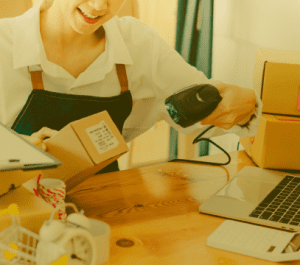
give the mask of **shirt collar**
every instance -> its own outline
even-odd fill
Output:
[[[39,64],[41,63],[40,52],[40,44],[38,40],[40,36],[39,25],[39,10],[42,0],[22,15],[14,18],[13,43],[13,68],[16,69],[27,66]]]
[[[45,53],[41,39],[40,30],[40,7],[43,1],[41,0],[37,4],[22,15],[14,18],[13,52],[13,69],[35,65],[41,65],[45,59]],[[107,54],[103,56],[107,58],[106,62],[103,66],[103,60],[100,55],[93,63],[90,67],[93,70],[105,68],[110,71],[114,64],[133,64],[133,61],[131,57],[126,44],[116,22],[119,18],[115,16],[103,25],[106,35],[106,47],[105,51]],[[71,77],[64,75],[62,76],[57,70],[59,66],[52,64],[52,67],[47,67],[47,69],[51,75],[59,77]],[[47,66],[51,65],[51,62],[48,61]],[[98,74],[98,80],[100,77]]]

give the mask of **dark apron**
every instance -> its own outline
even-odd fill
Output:
[[[25,105],[15,121],[12,127],[17,133],[25,135],[30,135],[40,130],[41,128],[46,127],[59,131],[69,123],[80,119],[106,110],[118,128],[122,135],[123,124],[132,111],[132,97],[130,92],[128,89],[128,82],[125,65],[121,64],[116,64],[117,73],[121,87],[121,94],[113,97],[100,97],[88,96],[65,94],[47,91],[44,90],[42,75],[42,71],[38,71],[30,72],[33,90],[29,96]],[[106,173],[115,171],[119,171],[118,162],[115,161],[97,173],[98,174]]]

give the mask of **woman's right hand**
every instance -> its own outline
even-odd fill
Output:
[[[227,130],[231,128],[235,125],[245,126],[252,117],[256,110],[256,96],[254,90],[240,87],[233,85],[221,83],[218,83],[214,85],[219,91],[222,99],[215,110],[207,117],[199,122],[203,125],[213,125],[221,128]]]
[[[30,136],[20,134],[23,138],[27,140],[31,143],[37,146],[45,151],[47,150],[47,148],[44,142],[43,142],[45,138],[50,137],[51,137],[57,134],[58,132],[57,130],[53,130],[47,127],[44,127],[38,131],[34,133]]]

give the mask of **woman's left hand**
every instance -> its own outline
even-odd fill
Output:
[[[215,110],[207,117],[199,122],[203,125],[213,125],[227,130],[231,128],[235,125],[243,125],[247,123],[255,112],[255,108],[256,98],[254,90],[245,88],[242,88],[238,86],[221,83],[218,83],[214,86],[218,89],[222,99]]]
[[[45,140],[46,142],[45,138],[49,138],[52,137],[58,133],[58,131],[56,130],[51,129],[47,127],[44,127],[38,131],[34,133],[30,136],[20,134],[23,137],[30,142],[41,148],[45,151],[47,151],[47,148],[44,142]]]

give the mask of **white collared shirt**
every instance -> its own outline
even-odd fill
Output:
[[[163,119],[168,122],[171,126],[182,133],[189,134],[199,133],[208,127],[199,123],[184,129],[172,121],[164,105],[165,99],[179,90],[194,84],[214,84],[218,80],[208,79],[203,73],[187,63],[175,50],[164,41],[154,29],[137,19],[129,16],[120,18],[116,16],[103,25],[106,33],[106,42],[105,51],[76,79],[63,68],[49,61],[46,56],[39,29],[40,2],[22,15],[17,17],[0,19],[0,121],[10,127],[21,111],[32,89],[31,79],[26,66],[41,67],[43,71],[44,90],[56,92],[99,97],[108,97],[119,95],[121,90],[116,70],[115,64],[125,64],[130,90],[133,98],[134,104],[131,114],[124,124],[123,133],[124,139],[129,142],[152,127],[157,122]],[[221,130],[225,132],[234,133],[242,137],[252,136],[256,134],[262,107],[261,99],[257,96],[256,118],[250,123],[249,130],[236,125],[229,130]],[[215,128],[206,133],[205,138],[213,135]]]

